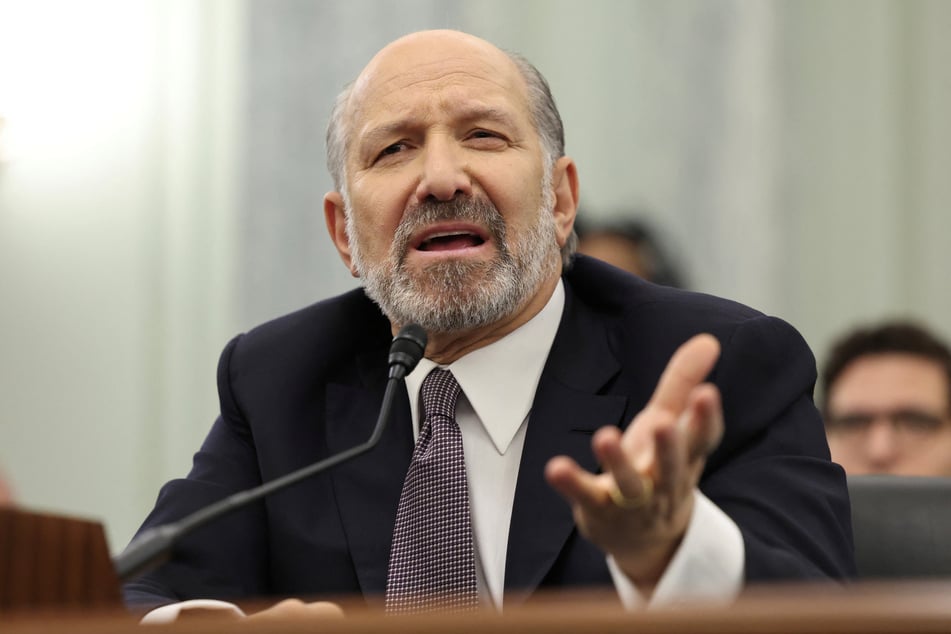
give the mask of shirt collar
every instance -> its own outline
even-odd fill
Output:
[[[463,393],[488,433],[499,453],[504,454],[522,423],[528,416],[542,372],[559,325],[565,302],[563,282],[559,281],[551,297],[543,309],[530,320],[501,339],[467,354],[448,366],[442,366],[452,372],[462,389]],[[419,435],[419,397],[422,381],[437,364],[424,357],[415,369],[405,378],[414,424],[414,434]]]

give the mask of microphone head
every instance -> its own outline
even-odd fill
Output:
[[[424,354],[428,339],[425,330],[417,324],[411,323],[404,326],[393,339],[390,349],[388,362],[390,367],[389,377],[402,379],[414,369]]]

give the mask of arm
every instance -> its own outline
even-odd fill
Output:
[[[160,568],[126,584],[123,589],[126,604],[135,609],[146,609],[193,598],[224,599],[245,596],[260,596],[266,593],[267,543],[263,505],[259,503],[195,531],[181,541],[169,562]],[[235,338],[225,348],[218,365],[218,383],[221,413],[194,459],[193,468],[186,478],[171,481],[162,488],[155,507],[139,531],[173,521],[235,492],[260,484],[258,461],[249,426],[231,389],[232,357],[239,338]]]
[[[674,354],[651,400],[624,433],[610,427],[596,433],[592,446],[605,472],[597,475],[585,472],[566,459],[557,457],[549,465],[548,480],[571,502],[581,531],[610,555],[642,592],[650,595],[677,554],[693,514],[697,486],[739,526],[746,549],[746,580],[850,576],[853,570],[847,497],[841,471],[829,461],[821,423],[810,399],[815,373],[813,357],[797,332],[780,320],[757,317],[744,321],[724,335],[724,352],[713,378],[717,385],[703,382],[720,353],[718,342],[707,336],[696,337]],[[649,501],[642,499],[647,487],[654,485]],[[618,506],[626,499],[643,503]]]
[[[841,579],[855,576],[850,511],[844,471],[830,459],[823,423],[811,399],[816,376],[815,361],[804,340],[790,325],[776,319],[762,317],[744,322],[729,338],[714,378],[721,388],[728,427],[718,450],[711,455],[699,488],[737,523],[743,535],[746,552],[746,581],[751,582],[781,579]]]

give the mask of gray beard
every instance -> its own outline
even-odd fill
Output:
[[[392,323],[399,325],[416,323],[429,332],[458,332],[487,326],[513,314],[529,300],[561,262],[552,215],[553,199],[549,188],[542,189],[547,194],[528,232],[509,245],[504,220],[492,204],[483,199],[454,199],[446,203],[426,202],[404,216],[397,228],[388,258],[374,265],[363,260],[359,245],[361,241],[348,203],[346,217],[352,260],[363,281],[367,295],[376,302]],[[410,238],[419,227],[448,219],[466,220],[487,228],[498,251],[497,256],[489,262],[451,261],[431,265],[418,274],[406,270],[405,260]]]

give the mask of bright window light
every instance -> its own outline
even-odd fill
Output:
[[[38,157],[73,156],[79,148],[95,144],[95,137],[110,129],[118,135],[129,117],[132,104],[141,102],[151,68],[150,52],[154,50],[150,40],[149,19],[156,3],[139,0],[0,0],[0,115],[5,122],[0,138],[0,153],[7,161]]]

